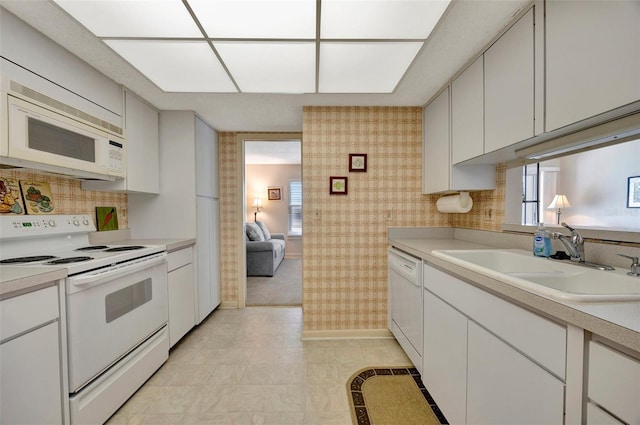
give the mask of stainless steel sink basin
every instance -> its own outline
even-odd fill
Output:
[[[432,252],[434,256],[520,288],[556,299],[586,302],[617,301],[640,301],[640,278],[628,276],[625,270],[604,271],[582,267],[566,262],[537,257],[524,250],[508,250],[488,249],[484,250],[437,250]]]

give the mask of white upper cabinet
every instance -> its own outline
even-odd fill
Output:
[[[484,151],[484,112],[483,57],[481,56],[451,83],[451,159],[454,164],[482,155]]]
[[[216,198],[219,196],[218,185],[218,148],[217,133],[199,118],[196,117],[195,135],[196,139],[196,195]]]
[[[523,16],[484,53],[484,75],[485,91],[484,95],[485,115],[485,152],[490,152],[516,143],[534,136],[534,7]]]
[[[450,134],[449,111],[449,89],[448,87],[424,109],[423,122],[424,127],[423,138],[423,193],[435,193],[448,190],[450,185],[449,171],[450,165]]]
[[[585,2],[552,1],[546,1],[546,122],[545,131],[551,131],[573,123],[640,100],[640,2],[633,0],[606,2],[593,1]]]
[[[122,192],[158,194],[160,190],[159,175],[159,116],[158,111],[129,91],[125,91],[125,132],[127,163],[127,177],[121,180],[113,181],[82,181],[82,187],[86,190],[115,191]]]
[[[451,141],[450,104],[449,87],[435,98],[424,110],[423,127],[423,193],[428,194],[460,191],[489,190],[495,188],[495,165],[451,165]]]

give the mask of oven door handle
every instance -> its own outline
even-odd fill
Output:
[[[110,280],[117,277],[149,268],[167,261],[165,252],[148,257],[145,257],[136,261],[129,262],[122,264],[112,266],[106,269],[101,269],[94,272],[68,278],[70,283],[75,286],[82,286],[108,279]]]

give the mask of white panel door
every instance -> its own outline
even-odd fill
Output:
[[[483,56],[481,56],[451,83],[451,162],[454,164],[482,155],[484,151],[484,105]]]
[[[491,152],[534,136],[534,41],[533,8],[520,19],[484,53],[485,109],[485,152]]]
[[[57,321],[0,345],[0,424],[62,424],[62,389],[58,323]]]
[[[467,351],[467,318],[427,290],[424,290],[424,340],[422,381],[451,425],[466,424]]]
[[[196,322],[195,302],[194,268],[193,264],[190,263],[168,273],[169,334],[169,341],[171,346],[178,342],[188,331],[194,327]]]
[[[220,287],[219,270],[220,266],[219,251],[219,207],[218,200],[211,198],[197,196],[197,235],[196,240],[197,262],[197,291],[198,305],[197,323],[199,323],[220,304]]]
[[[157,111],[129,92],[125,92],[126,132],[127,154],[127,168],[126,189],[130,191],[159,194],[159,183],[159,116]]]
[[[423,137],[423,193],[427,194],[440,192],[448,190],[450,185],[450,129],[449,88],[447,87],[438,97],[425,107],[423,124],[424,128]]]
[[[583,2],[561,1],[546,1],[546,131],[550,131],[621,106],[640,100],[640,2],[636,0],[592,1]]]
[[[564,384],[559,380],[508,345],[472,321],[468,322],[468,370],[467,393],[467,423],[475,425],[550,424],[563,424]]]

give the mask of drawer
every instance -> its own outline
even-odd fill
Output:
[[[564,381],[566,366],[566,346],[567,332],[566,327],[502,299],[446,273],[425,264],[423,276],[423,283],[426,288],[474,321],[484,327],[533,360],[559,377]]]
[[[193,262],[193,251],[192,247],[187,248],[171,252],[169,252],[167,256],[168,262],[168,271],[171,272],[171,271],[191,263]]]
[[[58,286],[56,285],[47,288],[4,300],[0,302],[0,341],[37,327],[59,317]]]
[[[640,361],[598,342],[590,341],[589,346],[588,374],[587,381],[589,399],[598,404],[627,423],[632,424],[640,424]]]

